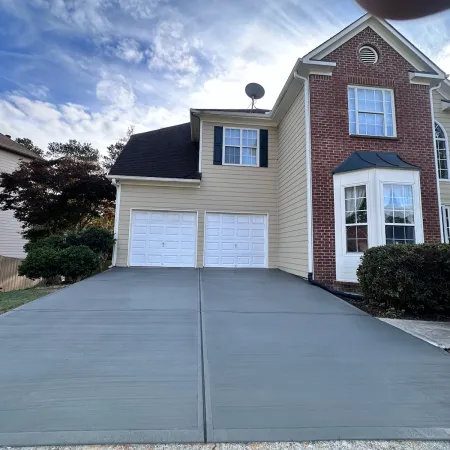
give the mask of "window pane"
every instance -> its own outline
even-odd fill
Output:
[[[353,212],[346,212],[346,224],[351,224],[356,223],[356,214],[353,210]]]
[[[364,226],[347,226],[347,252],[349,253],[360,252],[364,252],[368,248],[367,227],[366,225]]]
[[[357,211],[356,217],[357,223],[367,223],[367,211]]]
[[[256,166],[257,163],[257,159],[256,148],[243,147],[242,152],[242,164],[252,165]]]
[[[242,145],[246,147],[256,147],[257,145],[257,130],[243,130],[242,133]]]
[[[225,145],[234,146],[240,146],[240,130],[238,129],[232,129],[226,128],[225,131]]]
[[[225,149],[225,163],[230,164],[240,164],[240,147],[230,147],[226,146]]]

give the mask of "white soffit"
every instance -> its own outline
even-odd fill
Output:
[[[417,71],[430,72],[435,72],[441,76],[445,76],[444,72],[438,67],[428,58],[386,21],[376,18],[370,14],[366,14],[330,39],[306,55],[303,59],[308,60],[312,59],[316,60],[320,60],[352,38],[369,26],[374,31],[394,49],[408,61]]]

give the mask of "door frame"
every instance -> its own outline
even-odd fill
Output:
[[[207,267],[205,264],[206,242],[207,237],[206,232],[206,218],[207,214],[220,214],[241,215],[250,216],[254,215],[261,216],[265,216],[266,218],[265,228],[266,232],[265,247],[265,259],[264,268],[269,268],[269,213],[248,212],[238,211],[218,211],[212,210],[206,211],[205,209],[204,216],[204,226],[203,249],[203,257],[202,261],[203,263],[203,267]],[[235,269],[240,269],[236,267]]]
[[[130,266],[131,254],[132,230],[132,224],[133,212],[137,211],[152,212],[160,212],[171,213],[169,212],[178,213],[196,213],[196,217],[195,250],[195,263],[194,268],[198,268],[198,234],[199,210],[188,210],[184,209],[182,210],[158,208],[151,208],[145,207],[141,208],[139,207],[130,208],[128,239],[127,258],[127,267],[149,267],[147,268],[156,267],[160,266]]]

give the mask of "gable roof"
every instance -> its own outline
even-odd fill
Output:
[[[142,133],[132,135],[110,171],[109,176],[117,175],[137,177],[166,178],[191,179],[201,179],[198,169],[199,145],[191,140],[191,123],[183,124]]]
[[[320,60],[339,47],[364,29],[369,26],[410,63],[417,71],[439,75],[445,77],[445,73],[405,37],[386,21],[367,13],[316,48],[303,57],[303,61]]]
[[[23,146],[19,144],[7,136],[0,133],[0,149],[34,159],[43,159],[39,155]]]

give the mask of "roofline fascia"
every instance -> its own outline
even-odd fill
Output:
[[[260,113],[240,113],[236,112],[218,111],[204,111],[200,109],[192,109],[191,107],[190,112],[191,114],[197,117],[201,116],[214,115],[231,117],[248,118],[253,118],[264,119],[271,120],[271,113],[264,114]]]
[[[120,180],[138,181],[161,182],[175,183],[188,184],[200,184],[202,180],[198,179],[192,179],[174,178],[152,177],[131,176],[119,175],[106,175],[106,178],[113,180]]]
[[[430,85],[434,87],[441,84],[442,81],[446,80],[447,76],[445,73],[443,76],[434,74],[430,74],[418,72],[409,72],[409,79],[412,84]]]
[[[0,150],[1,150],[19,155],[23,157],[31,159],[43,160],[45,159],[36,154],[34,155],[25,154],[18,150],[13,149],[3,146],[0,145]]]
[[[416,56],[420,60],[433,69],[439,76],[444,76],[445,74],[439,67],[417,48],[405,37],[389,23],[385,20],[377,17],[369,13],[367,13],[343,29],[306,55],[305,55],[304,60],[310,60],[343,37],[350,33],[359,26],[371,19],[373,19],[378,22],[383,26],[391,33]]]
[[[300,80],[301,83],[304,83],[304,79],[309,77],[310,74],[332,76],[333,69],[337,66],[335,62],[317,61],[306,60],[303,58],[299,58],[293,68],[290,74],[271,111],[271,118],[276,121],[275,117],[292,83],[296,80]]]

